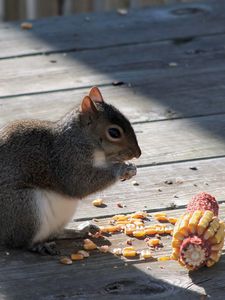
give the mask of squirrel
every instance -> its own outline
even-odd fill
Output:
[[[71,220],[75,212],[77,200],[104,189],[119,180],[129,179],[136,174],[136,168],[134,164],[128,164],[124,162],[141,155],[141,151],[139,147],[135,133],[129,121],[118,109],[104,101],[100,91],[97,87],[93,87],[90,91],[89,95],[84,97],[80,106],[73,109],[59,120],[55,122],[38,120],[24,120],[14,121],[0,129],[0,243],[12,248],[25,248],[35,252],[52,254],[56,252],[54,244],[48,241],[59,233]],[[88,222],[78,228],[77,235],[85,234],[89,231],[98,231],[97,227]],[[67,232],[73,236],[73,231]]]

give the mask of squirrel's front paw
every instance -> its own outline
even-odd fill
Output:
[[[128,164],[124,164],[122,169],[121,172],[120,178],[122,181],[127,180],[131,178],[136,175],[137,171],[137,169],[135,165],[130,163]]]

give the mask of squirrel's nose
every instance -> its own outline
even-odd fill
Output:
[[[134,153],[135,157],[138,158],[141,156],[141,150],[139,146],[137,146]]]

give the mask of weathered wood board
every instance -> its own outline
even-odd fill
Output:
[[[140,168],[139,167],[136,179],[140,186],[133,186],[132,180],[118,183],[112,187],[79,202],[77,208],[74,219],[86,219],[88,215],[91,218],[107,216],[114,214],[126,213],[140,210],[157,211],[163,210],[167,207],[184,207],[191,198],[196,194],[203,191],[213,194],[219,202],[225,202],[225,192],[224,188],[225,176],[225,158],[213,159],[206,160],[172,164]],[[93,199],[101,197],[107,206],[101,208],[96,208],[91,203]],[[126,207],[119,208],[116,203],[120,203]],[[197,170],[189,169],[196,166]],[[167,181],[171,182],[171,184],[164,183]]]
[[[34,21],[32,30],[28,31],[21,30],[18,22],[0,24],[1,49],[0,54],[0,127],[9,121],[24,118],[35,118],[56,120],[78,103],[93,85],[99,85],[106,100],[120,108],[129,118],[134,125],[143,154],[138,161],[138,175],[135,179],[140,185],[134,186],[131,181],[121,182],[108,189],[79,202],[74,218],[77,222],[99,218],[98,224],[106,223],[111,215],[139,210],[158,211],[174,206],[167,214],[178,216],[191,197],[202,190],[214,194],[220,202],[221,216],[225,220],[225,192],[224,188],[225,174],[225,112],[224,89],[225,1],[220,0],[178,4],[150,9],[130,11],[124,16],[114,13],[73,16],[62,18],[53,18]],[[225,265],[224,252],[219,263],[211,269],[202,269],[197,272],[189,273],[175,262],[141,261],[137,259],[126,261],[109,254],[104,254],[94,251],[89,259],[66,266],[59,264],[57,257],[42,257],[24,251],[8,250],[0,248],[0,299],[52,299],[175,299],[224,299],[224,271]],[[61,241],[57,243],[63,253],[72,253],[81,242]],[[116,246],[125,245],[126,237],[118,233],[110,237],[111,249]],[[170,253],[170,238],[163,238],[165,246],[154,254],[156,257]],[[90,202],[96,197],[101,197],[107,205],[103,208],[96,208]],[[143,241],[135,240],[135,246],[139,248],[144,247]],[[114,81],[122,81],[121,86],[112,86]],[[122,208],[118,207],[118,202],[126,206]],[[70,228],[79,223],[71,223]]]
[[[206,299],[206,297],[211,297],[211,299],[223,299],[224,281],[224,268],[225,262],[223,254],[218,264],[211,268],[203,268],[198,271],[190,273],[184,268],[174,261],[158,262],[153,259],[146,261],[135,259],[129,260],[116,257],[110,253],[100,253],[97,251],[92,251],[91,256],[86,260],[74,262],[74,264],[69,266],[61,265],[58,257],[44,257],[29,253],[15,250],[7,252],[1,248],[0,263],[1,267],[0,280],[0,296],[4,299],[74,299],[113,299],[117,296],[117,299],[154,299],[170,298],[177,299]],[[109,237],[107,237],[107,241],[101,240],[97,241],[98,245],[109,243],[111,251],[114,247],[125,247],[127,237],[123,234],[116,234]],[[82,248],[82,241],[59,241],[58,246],[62,251],[64,255]],[[162,240],[164,247],[152,252],[154,258],[171,254],[171,237],[164,236]],[[133,242],[134,247],[138,250],[146,248],[145,241],[136,239]],[[184,210],[167,211],[170,216],[179,216]],[[225,209],[221,206],[221,216],[225,217]],[[101,220],[98,224],[107,223],[107,219]]]
[[[103,14],[93,14],[89,15],[85,14],[61,18],[57,17],[48,19],[33,21],[33,29],[29,31],[20,30],[20,22],[8,23],[0,25],[2,39],[0,44],[2,44],[0,57],[14,57],[32,54],[39,54],[57,51],[79,50],[112,47],[110,46],[151,42],[172,39],[177,43],[184,40],[204,35],[224,34],[224,5],[223,1],[207,1],[192,3],[175,4],[171,6],[162,7],[140,10],[130,10],[127,15],[120,15],[115,12]]]
[[[105,100],[118,107],[129,119],[133,123],[187,117],[198,116],[212,114],[220,114],[225,113],[224,91],[225,71],[218,71],[209,74],[205,73],[175,77],[171,77],[164,80],[142,78],[145,82],[134,82],[132,86],[125,84],[121,86],[102,86],[101,90]],[[67,91],[40,93],[17,97],[0,98],[0,127],[8,122],[16,119],[33,118],[56,120],[63,116],[67,112],[80,103],[83,98],[88,92],[90,88],[86,87],[79,89],[74,89]]]
[[[224,115],[211,115],[195,118],[180,119],[172,120],[167,120],[160,122],[139,123],[134,125],[134,129],[137,135],[140,146],[142,150],[142,156],[135,162],[138,166],[167,163],[179,161],[184,161],[223,156],[225,155],[225,120]]]
[[[204,76],[201,74],[207,74],[208,80],[214,76],[215,72],[220,72],[224,71],[224,40],[225,34],[221,36],[204,37],[179,45],[179,46],[169,41],[152,44],[151,43],[101,49],[89,51],[71,52],[66,55],[60,54],[29,56],[13,59],[0,60],[0,68],[5,71],[0,73],[0,97],[6,97],[16,95],[23,95],[35,93],[65,90],[85,87],[87,88],[94,85],[110,85],[114,81],[123,81],[131,84],[149,83],[159,81],[172,81],[179,77],[190,77],[188,81],[190,87],[192,82],[192,76]],[[224,85],[222,80],[216,83],[219,87]],[[218,46],[212,47],[213,43]],[[174,63],[177,65],[169,65]],[[209,85],[213,84],[214,80]]]

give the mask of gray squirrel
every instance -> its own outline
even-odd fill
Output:
[[[15,121],[3,127],[0,131],[0,244],[4,244],[9,247],[20,247],[43,253],[55,254],[55,248],[48,241],[59,233],[72,218],[76,208],[77,200],[108,187],[118,180],[124,180],[129,179],[136,174],[136,167],[132,164],[128,164],[124,162],[135,157],[138,158],[141,154],[134,131],[130,123],[120,111],[113,106],[106,103],[97,87],[93,87],[88,96],[84,97],[80,107],[75,108],[57,122],[34,120],[25,120]],[[85,223],[77,230],[67,231],[68,235],[77,236],[85,234],[89,231],[98,231],[97,227],[89,223]]]

